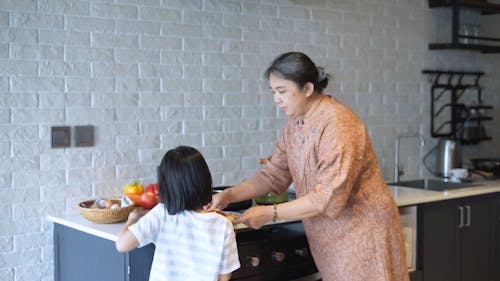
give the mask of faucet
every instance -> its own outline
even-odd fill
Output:
[[[423,136],[419,133],[406,133],[398,136],[396,140],[395,149],[394,173],[394,182],[399,182],[399,178],[400,174],[402,171],[399,170],[399,155],[400,145],[401,139],[406,138],[416,138],[420,140],[420,147],[423,147],[425,144],[425,140]]]

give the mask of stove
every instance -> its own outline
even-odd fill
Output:
[[[299,221],[285,223],[265,226],[259,230],[247,229],[237,230],[236,236],[241,267],[237,270],[233,272],[231,280],[240,281],[249,281],[256,280],[260,281],[289,280],[297,279],[303,277],[311,276],[310,280],[319,280],[312,277],[318,272],[310,253],[308,244],[302,223]]]

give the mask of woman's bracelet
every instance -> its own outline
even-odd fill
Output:
[[[273,205],[273,212],[274,210],[273,216],[273,220],[272,220],[274,224],[276,221],[278,216],[277,211],[277,205],[275,202]]]

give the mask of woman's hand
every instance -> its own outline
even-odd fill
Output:
[[[240,218],[233,223],[236,224],[242,223],[252,228],[257,229],[261,228],[266,222],[272,221],[274,214],[273,205],[269,205],[267,206],[256,206],[251,208],[244,212]]]
[[[230,203],[231,203],[230,198],[231,197],[228,191],[224,189],[224,191],[216,193],[212,195],[212,202],[204,206],[205,211],[206,210],[211,210],[215,209],[222,210]]]

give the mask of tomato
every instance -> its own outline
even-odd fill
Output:
[[[159,193],[159,184],[157,183],[154,184],[151,184],[147,186],[145,191],[148,192],[150,192],[156,195],[157,196],[161,195]]]
[[[129,184],[125,186],[124,190],[125,194],[142,194],[144,191],[143,185],[139,182],[141,181],[134,181],[134,183],[133,184]]]
[[[158,196],[151,192],[146,192],[141,195],[141,206],[145,209],[150,209],[154,207],[155,205],[159,203]]]

